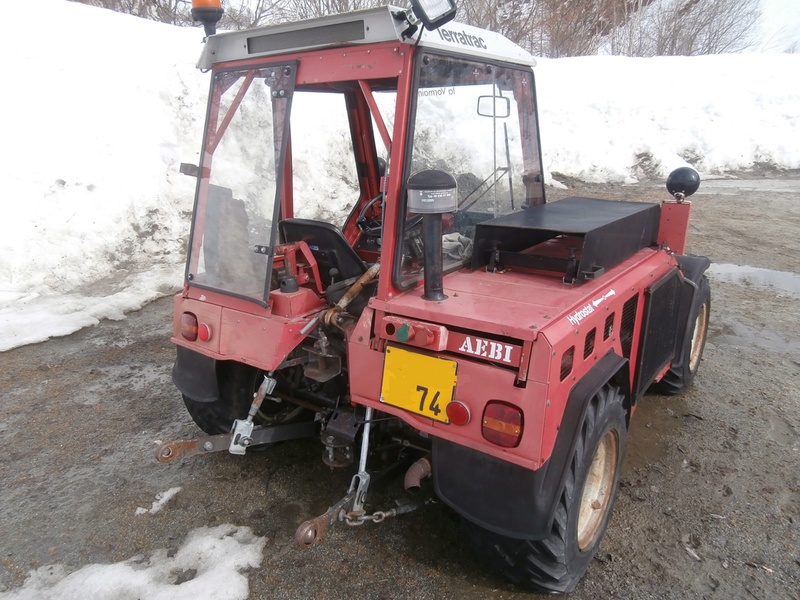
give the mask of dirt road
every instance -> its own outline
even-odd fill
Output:
[[[0,590],[18,589],[31,569],[61,562],[71,571],[89,563],[112,563],[162,548],[174,551],[192,528],[225,523],[248,526],[267,540],[261,569],[250,574],[251,598],[400,598],[509,599],[531,597],[482,571],[459,540],[457,518],[440,503],[379,525],[334,528],[322,544],[307,552],[294,546],[293,535],[298,523],[322,512],[346,491],[351,473],[329,471],[320,461],[321,445],[315,440],[284,444],[240,458],[221,453],[161,466],[154,461],[155,440],[191,437],[198,434],[171,383],[170,299],[162,299],[118,322],[105,322],[70,336],[0,354],[0,515]],[[606,538],[574,598],[800,598],[800,265],[800,173],[777,179],[706,181],[695,198],[689,251],[707,255],[717,264],[745,265],[745,269],[714,267],[712,274],[712,323],[705,357],[692,390],[680,397],[647,396],[634,416],[622,488]],[[577,185],[550,196],[587,195],[658,200],[663,196],[660,182],[622,188]],[[157,514],[134,515],[137,507],[149,507],[156,494],[180,485],[181,491]],[[374,503],[389,505],[394,489],[374,496]]]

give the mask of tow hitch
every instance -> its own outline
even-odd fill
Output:
[[[321,515],[303,522],[296,531],[295,540],[300,547],[309,548],[324,538],[329,527],[339,521],[351,526],[358,526],[368,522],[380,523],[386,518],[408,513],[420,508],[433,500],[432,493],[412,501],[396,500],[396,507],[386,511],[378,511],[369,515],[365,510],[366,496],[371,484],[377,485],[404,467],[408,467],[410,461],[401,460],[372,476],[367,472],[366,467],[373,415],[374,411],[370,406],[366,408],[359,463],[359,470],[353,477],[348,493]]]
[[[356,490],[351,490],[338,502],[330,507],[324,514],[304,522],[297,528],[295,535],[295,540],[300,547],[309,548],[324,538],[329,527],[337,522],[344,522],[350,526],[359,526],[367,522],[382,523],[386,518],[402,515],[418,509],[432,502],[433,498],[432,494],[410,501],[395,500],[397,507],[384,511],[377,511],[369,515],[362,510],[356,511],[352,510],[352,504],[357,494]]]

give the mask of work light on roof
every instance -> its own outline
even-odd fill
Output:
[[[414,14],[423,22],[425,28],[432,31],[443,25],[454,18],[457,10],[457,6],[454,0],[410,0]]]
[[[221,7],[221,0],[192,0],[191,14],[194,21],[200,21],[203,25],[206,36],[214,35],[216,32],[216,25],[223,15],[224,11]]]

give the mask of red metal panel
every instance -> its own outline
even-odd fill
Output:
[[[271,291],[269,296],[273,314],[285,317],[296,317],[307,314],[311,311],[324,307],[324,304],[313,290],[306,288],[300,288],[295,292],[283,292],[279,290],[275,290]]]
[[[689,220],[691,209],[691,202],[678,203],[674,202],[663,202],[661,209],[661,217],[658,235],[658,243],[667,246],[674,252],[682,255],[685,251]]]
[[[444,302],[427,302],[421,299],[421,290],[414,290],[387,302],[373,299],[372,307],[396,314],[408,314],[421,319],[486,333],[526,340],[531,345],[530,360],[519,371],[528,369],[526,387],[515,387],[515,372],[460,358],[456,398],[470,408],[474,422],[465,428],[433,422],[378,402],[380,384],[374,372],[382,369],[382,353],[371,349],[350,357],[359,366],[358,373],[368,372],[372,384],[361,386],[358,376],[353,378],[353,396],[356,401],[396,415],[418,429],[533,469],[551,456],[569,394],[574,385],[610,350],[622,355],[619,328],[624,302],[675,266],[675,259],[666,252],[644,249],[612,270],[599,280],[576,286],[566,286],[557,278],[510,272],[502,275],[465,271],[447,276],[444,287],[452,296]],[[490,399],[503,400],[522,407],[525,417],[525,434],[519,448],[504,451],[484,440],[477,425],[485,405]],[[636,360],[641,314],[644,302],[639,301],[633,334],[631,360]],[[562,381],[561,358],[571,346],[574,350],[571,370]],[[584,358],[586,333],[596,328],[594,347]],[[602,339],[605,322],[609,314],[615,314],[613,331],[607,339]],[[449,330],[448,339],[461,335]]]
[[[448,346],[449,332],[444,326],[421,322],[402,317],[386,316],[381,319],[381,327],[377,334],[389,340],[425,348],[429,350],[443,350]]]
[[[268,316],[271,312],[270,308],[251,302],[251,301],[221,293],[196,287],[186,286],[180,297],[195,300],[202,302],[226,307],[260,316]]]
[[[570,392],[603,355],[612,350],[619,355],[623,355],[620,337],[620,325],[623,306],[632,296],[641,294],[642,290],[674,267],[676,260],[664,252],[656,252],[651,258],[636,265],[618,278],[603,278],[604,285],[597,293],[558,317],[554,322],[543,330],[542,334],[551,346],[549,367],[546,375],[548,384],[542,443],[542,459],[546,460],[551,454]],[[642,314],[644,303],[640,296],[634,325],[630,361],[635,364],[638,352]],[[561,357],[573,345],[575,350],[571,372],[561,381]],[[597,331],[593,352],[585,358],[583,354],[585,335],[594,327]],[[544,359],[538,351],[540,345],[537,340],[532,364],[538,371],[529,378],[545,375],[537,369]],[[606,319],[611,314],[615,315],[613,331],[605,341],[602,333]]]
[[[234,360],[259,367],[265,370],[274,370],[282,361],[305,337],[299,332],[308,319],[286,319],[267,313],[260,315],[218,306],[209,302],[176,296],[175,301],[173,342],[219,360]],[[189,342],[180,336],[179,329],[180,314],[187,311],[197,315],[199,321],[211,322],[213,334],[209,342]]]
[[[233,310],[222,308],[220,352],[225,358],[255,365],[266,370],[276,369],[287,355],[306,337],[299,333],[305,321],[291,321],[273,316],[268,319]]]
[[[492,335],[532,341],[544,329],[576,309],[576,305],[601,296],[606,288],[642,262],[671,260],[664,252],[656,259],[657,252],[651,249],[643,249],[598,280],[574,286],[564,284],[560,277],[508,271],[502,274],[463,270],[444,277],[444,286],[448,299],[441,302],[431,302],[422,299],[423,289],[416,288],[386,302],[376,299],[372,299],[372,306],[392,314],[406,315],[410,317]]]
[[[470,423],[464,426],[437,422],[379,402],[384,354],[362,345],[349,344],[349,360],[351,365],[358,365],[356,374],[351,379],[351,397],[353,401],[396,416],[420,431],[460,444],[530,469],[536,469],[543,463],[540,455],[542,431],[544,387],[534,383],[525,388],[514,387],[516,373],[512,370],[503,369],[487,364],[465,359],[458,359],[458,379],[454,399],[466,405],[471,413]],[[490,399],[501,400],[522,408],[524,416],[524,433],[520,445],[512,449],[505,449],[491,444],[484,439],[481,432],[481,419],[485,405]]]

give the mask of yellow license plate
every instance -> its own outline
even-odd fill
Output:
[[[394,347],[386,346],[381,395],[381,402],[439,421],[447,423],[446,407],[453,399],[457,376],[457,361],[432,357]]]

